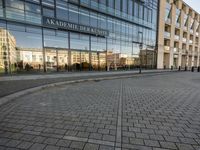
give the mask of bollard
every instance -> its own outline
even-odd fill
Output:
[[[185,71],[187,71],[187,66],[185,66]]]
[[[194,72],[194,67],[192,65],[191,71]]]
[[[181,66],[179,66],[179,71],[181,71]]]
[[[173,66],[171,66],[171,70],[173,70]]]
[[[197,71],[200,72],[200,67],[199,65]]]

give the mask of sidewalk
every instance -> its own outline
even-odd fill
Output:
[[[0,77],[0,97],[3,97],[23,90],[40,86],[59,82],[72,81],[83,79],[93,79],[97,78],[114,77],[120,77],[134,75],[138,74],[138,70],[133,70],[135,71],[125,71],[105,72],[85,72],[67,73],[63,73],[36,75],[22,75],[8,76]],[[142,70],[143,75],[144,74],[155,73],[160,73],[171,72],[170,70]]]

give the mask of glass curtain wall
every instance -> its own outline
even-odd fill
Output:
[[[0,62],[1,72],[24,72],[53,71],[70,71],[106,70],[106,68],[110,70],[133,69],[138,67],[140,62],[140,53],[145,59],[142,66],[146,67],[151,66],[155,66],[155,54],[154,47],[156,46],[157,4],[158,0],[147,1],[143,2],[136,0],[54,0],[0,0],[0,29],[1,33],[0,40]],[[58,29],[48,28],[42,24],[42,17],[44,16],[86,26],[107,30],[110,34],[104,38],[97,35],[93,35]],[[139,47],[139,43],[144,43],[144,49],[140,50]],[[148,51],[150,46],[151,52]],[[80,5],[84,5],[84,7],[80,7]],[[5,8],[3,9],[3,3]],[[149,53],[144,52],[145,50]]]

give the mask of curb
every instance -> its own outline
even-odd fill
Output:
[[[87,82],[94,81],[99,81],[106,80],[119,79],[135,77],[139,77],[147,75],[159,75],[164,73],[177,72],[175,71],[164,71],[160,72],[147,72],[142,74],[138,74],[136,73],[132,75],[126,75],[111,77],[104,77],[92,78],[84,79],[69,81],[65,81],[54,83],[47,84],[40,86],[31,88],[24,90],[8,95],[1,98],[0,99],[0,106],[9,102],[21,96],[22,96],[39,91],[40,90],[48,88],[53,87],[64,85],[72,84],[77,83]]]

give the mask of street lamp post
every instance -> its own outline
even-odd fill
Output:
[[[139,57],[140,61],[139,74],[143,73],[142,72],[141,68],[142,70],[142,64],[141,55],[141,51],[143,48],[143,43],[140,43],[139,46],[140,51],[139,55],[140,59]]]

